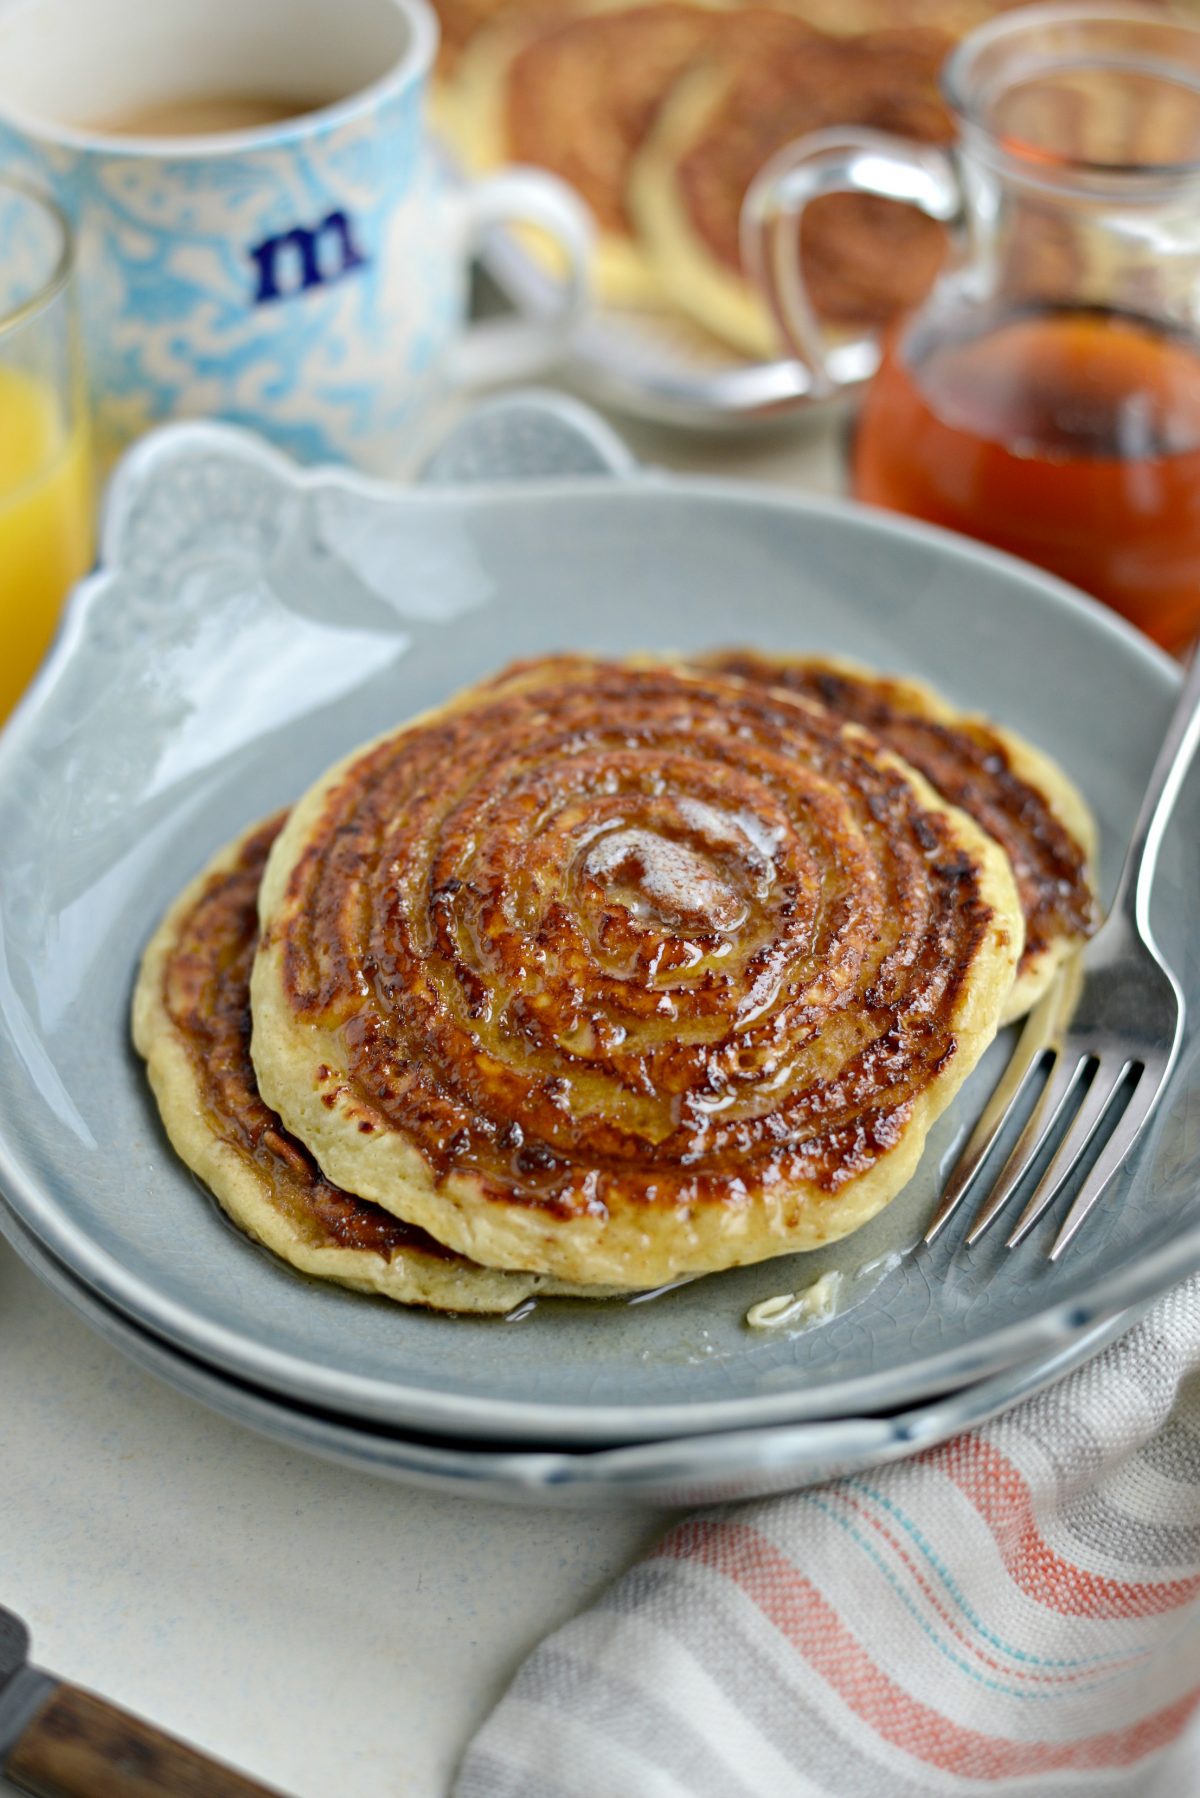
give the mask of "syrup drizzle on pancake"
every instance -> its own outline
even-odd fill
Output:
[[[670,670],[564,659],[527,668],[367,750],[332,787],[290,878],[279,934],[286,1000],[294,1016],[337,1031],[345,1056],[341,1099],[364,1124],[405,1134],[440,1179],[470,1169],[492,1195],[559,1216],[604,1216],[614,1196],[653,1209],[748,1205],[753,1191],[809,1181],[830,1197],[897,1144],[918,1099],[957,1053],[952,1016],[993,915],[952,817],[921,802],[905,770],[824,712],[766,687]]]
[[[859,676],[815,659],[787,659],[731,650],[705,660],[705,665],[739,677],[774,685],[820,703],[837,716],[870,729],[927,778],[937,791],[976,820],[1004,849],[1012,864],[1026,921],[1026,937],[1019,973],[1061,937],[1085,940],[1098,925],[1098,911],[1084,845],[1069,833],[1041,793],[1015,771],[1003,736],[980,720],[963,717],[949,724],[917,709],[904,683],[877,676]]]

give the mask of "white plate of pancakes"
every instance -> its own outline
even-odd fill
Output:
[[[142,443],[114,477],[99,572],[75,596],[53,657],[0,743],[0,1180],[15,1235],[129,1345],[298,1420],[317,1415],[350,1433],[576,1453],[755,1431],[760,1466],[802,1425],[892,1414],[969,1420],[968,1395],[1015,1393],[1200,1260],[1200,1074],[1191,1040],[1152,1139],[1064,1262],[1048,1264],[1041,1233],[1010,1256],[997,1239],[917,1247],[944,1175],[1004,1063],[1029,985],[1085,933],[1093,818],[1099,895],[1110,887],[1178,679],[1170,662],[1102,609],[1023,565],[935,531],[853,507],[636,470],[603,426],[569,402],[530,397],[490,404],[462,425],[419,486],[400,492],[337,470],[301,471],[244,434],[214,426],[177,426]],[[966,736],[969,768],[1003,774],[1012,827],[1038,814],[1032,842],[1008,851],[851,713],[868,702],[943,748]],[[1155,930],[1200,1016],[1195,921],[1200,782],[1182,797],[1156,888]],[[1064,840],[1076,875],[1011,865]],[[751,1328],[750,1312],[791,1293],[781,1326]],[[811,1439],[793,1474],[820,1463]]]
[[[544,167],[571,183],[593,211],[598,230],[593,282],[596,305],[572,338],[570,374],[581,391],[628,412],[663,422],[708,427],[752,422],[829,402],[781,339],[768,307],[744,273],[740,242],[741,204],[754,178],[779,150],[812,132],[869,127],[939,146],[951,143],[956,126],[938,88],[939,69],[956,42],[1014,0],[437,0],[442,36],[433,94],[433,122],[451,159],[474,174],[512,163]],[[843,195],[819,201],[806,222],[802,254],[812,303],[830,338],[830,366],[843,390],[869,378],[878,358],[868,335],[925,297],[947,250],[945,230],[910,207],[873,197]],[[559,272],[533,235],[495,233],[484,257],[490,273],[515,304],[536,314],[554,310]]]

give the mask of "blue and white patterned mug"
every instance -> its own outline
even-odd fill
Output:
[[[218,416],[259,430],[302,459],[344,458],[387,473],[413,454],[419,417],[446,386],[528,374],[549,360],[584,302],[590,231],[587,215],[568,189],[545,174],[515,168],[465,188],[450,181],[424,131],[423,102],[438,31],[425,0],[25,0],[0,12],[0,167],[50,189],[76,225],[80,291],[94,413],[102,455],[167,417]],[[500,222],[532,222],[559,241],[570,271],[557,317],[465,329],[469,256],[482,231]],[[312,100],[315,109],[249,130],[166,138],[106,133],[100,123],[199,95]]]

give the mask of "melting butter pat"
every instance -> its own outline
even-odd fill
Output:
[[[752,1329],[773,1329],[791,1326],[803,1328],[825,1321],[834,1314],[843,1277],[840,1271],[830,1270],[802,1291],[775,1296],[757,1303],[746,1314],[746,1324]]]

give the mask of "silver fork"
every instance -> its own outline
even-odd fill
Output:
[[[1148,1126],[1176,1060],[1183,1035],[1185,1006],[1180,986],[1153,939],[1149,916],[1151,891],[1163,834],[1200,736],[1200,650],[1198,646],[1153,769],[1106,922],[1080,957],[1074,958],[1030,1016],[1003,1076],[952,1172],[924,1241],[932,1243],[978,1180],[1001,1131],[1040,1073],[1046,1077],[1030,1116],[966,1235],[968,1245],[980,1239],[1061,1130],[1061,1138],[1006,1242],[1010,1248],[1022,1242],[1089,1154],[1099,1151],[1049,1251],[1053,1261],[1063,1254]]]

